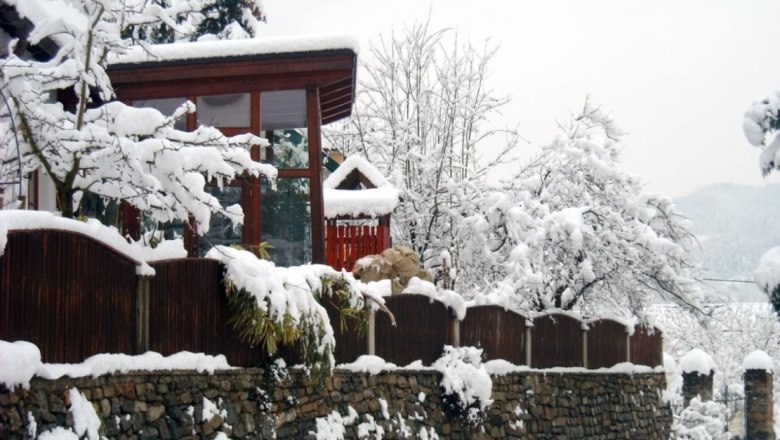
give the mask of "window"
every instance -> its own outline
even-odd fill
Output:
[[[211,248],[218,245],[229,246],[242,244],[242,226],[233,224],[229,219],[219,214],[212,213],[210,220],[210,224],[209,231],[198,240],[198,254],[201,256],[205,255]],[[206,187],[205,190],[218,199],[220,204],[225,208],[237,204],[241,205],[242,195],[242,187],[238,186],[226,187],[220,190],[218,187]]]
[[[301,169],[309,168],[309,148],[307,131],[306,108],[306,90],[287,90],[283,91],[265,92],[261,93],[261,130],[266,131],[266,136],[272,143],[272,164],[278,168]]]
[[[275,190],[265,180],[262,185],[261,214],[261,240],[273,246],[270,252],[272,260],[279,266],[293,266],[312,262],[312,239],[311,228],[310,183],[308,178],[283,178],[279,177]]]

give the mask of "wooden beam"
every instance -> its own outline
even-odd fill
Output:
[[[324,264],[325,260],[324,208],[323,203],[321,149],[321,132],[320,128],[321,120],[320,111],[319,92],[316,87],[309,87],[306,92],[308,141],[309,145],[310,185],[311,197],[312,247],[312,262]]]

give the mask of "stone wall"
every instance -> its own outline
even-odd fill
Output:
[[[623,374],[575,373],[532,371],[493,377],[493,402],[481,417],[470,422],[444,409],[439,384],[441,377],[438,372],[402,370],[375,375],[338,371],[320,387],[310,383],[296,370],[273,375],[258,369],[239,369],[206,374],[190,372],[143,373],[50,381],[34,378],[29,389],[12,393],[0,386],[0,438],[28,438],[60,426],[75,426],[67,392],[75,387],[91,402],[101,422],[100,434],[117,439],[156,438],[215,438],[221,431],[231,438],[315,438],[311,433],[330,430],[332,438],[344,430],[343,438],[374,437],[379,431],[386,438],[513,438],[668,439],[672,418],[670,408],[659,399],[665,384],[664,373]],[[206,420],[212,403],[216,406],[215,415]]]

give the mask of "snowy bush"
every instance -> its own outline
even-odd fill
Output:
[[[432,368],[442,374],[442,380],[440,384],[443,390],[442,397],[442,403],[445,414],[449,419],[459,419],[470,425],[475,426],[482,422],[484,411],[492,402],[492,381],[482,362],[483,350],[473,347],[459,347],[445,346],[443,355],[432,364]]]
[[[347,273],[337,272],[328,266],[320,265],[309,265],[285,268],[275,266],[273,262],[259,259],[251,252],[218,245],[207,253],[206,258],[218,259],[225,267],[225,277],[227,284],[228,304],[232,314],[229,322],[234,325],[243,339],[252,345],[264,344],[268,354],[275,354],[280,344],[291,346],[297,344],[303,357],[304,362],[315,378],[319,379],[330,374],[335,362],[333,355],[335,344],[334,332],[327,311],[319,301],[330,300],[344,313],[358,319],[360,325],[365,323],[368,317],[367,304],[356,281]]]

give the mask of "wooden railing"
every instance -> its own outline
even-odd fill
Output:
[[[352,270],[357,260],[368,255],[378,254],[390,247],[389,226],[381,224],[375,225],[355,225],[339,224],[334,220],[328,220],[326,227],[326,264],[338,270],[343,269]]]

